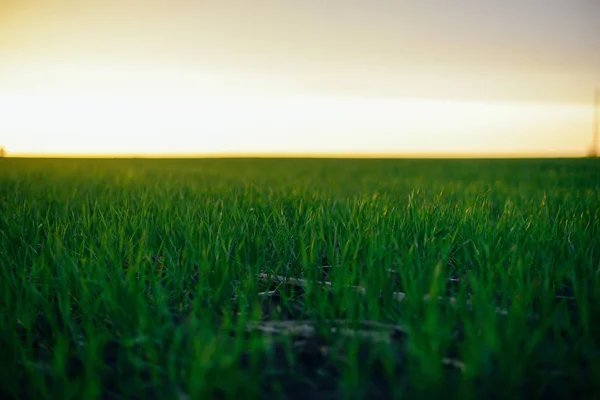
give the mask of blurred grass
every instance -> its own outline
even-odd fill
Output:
[[[382,397],[532,397],[559,398],[600,394],[600,163],[593,159],[551,160],[329,160],[307,159],[141,160],[0,159],[0,393],[9,398],[188,398],[284,396],[290,398]],[[402,339],[376,343],[327,328],[333,319],[350,322],[377,321],[402,327]],[[281,320],[311,323],[316,332],[301,340],[285,334],[265,334],[248,328],[254,324]],[[306,279],[307,287],[260,282],[259,273]],[[394,300],[392,292],[406,293],[404,301]],[[326,278],[332,289],[318,283]],[[364,288],[362,296],[350,285]],[[270,289],[275,296],[258,295]]]

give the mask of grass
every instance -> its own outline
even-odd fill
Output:
[[[87,160],[1,159],[0,170],[0,398],[120,399],[125,398],[395,398],[412,395],[421,398],[593,397],[600,394],[600,163],[595,159],[550,160]]]

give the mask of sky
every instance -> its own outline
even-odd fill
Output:
[[[552,155],[579,156],[587,153],[592,139],[594,90],[600,83],[600,0],[256,0],[252,1],[230,0],[0,0],[0,143],[10,155],[350,155],[368,156],[421,155]]]

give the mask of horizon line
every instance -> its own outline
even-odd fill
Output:
[[[557,152],[524,152],[500,153],[492,152],[470,153],[368,153],[305,152],[241,153],[168,153],[146,154],[127,153],[123,154],[104,153],[100,154],[88,153],[5,153],[3,158],[22,159],[270,159],[296,159],[300,158],[309,159],[520,159],[587,158],[594,157],[588,152],[583,151],[575,152]]]

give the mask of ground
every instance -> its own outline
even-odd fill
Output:
[[[0,163],[0,398],[120,399],[125,398],[395,398],[406,396],[421,398],[593,397],[600,394],[600,162],[594,159],[532,160],[334,160],[300,159],[168,160],[4,159]]]

